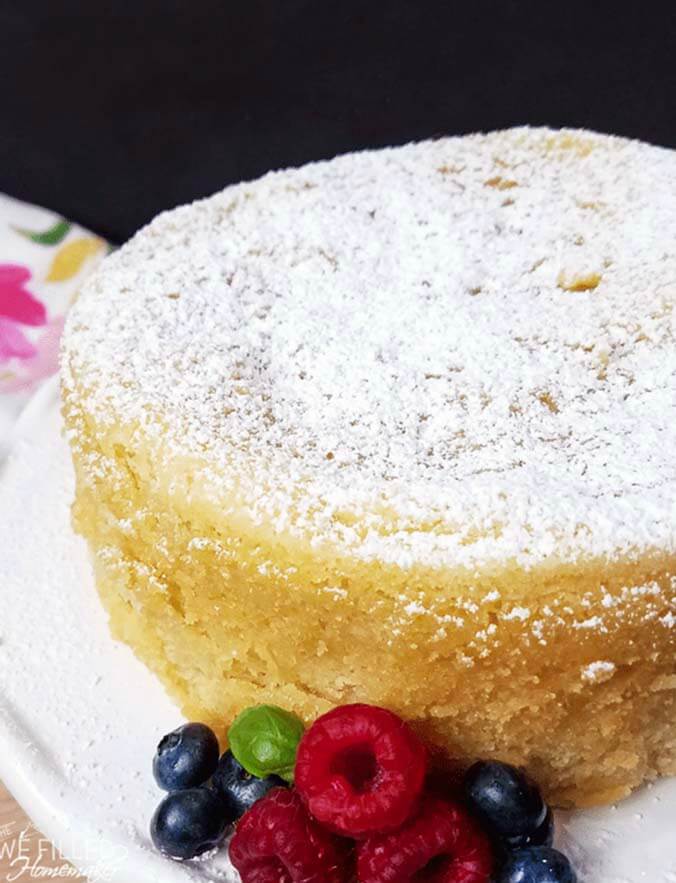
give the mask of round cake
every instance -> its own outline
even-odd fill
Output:
[[[161,215],[96,269],[70,314],[62,347],[63,410],[76,473],[75,525],[91,546],[99,589],[115,635],[128,643],[177,698],[188,716],[223,725],[247,704],[272,701],[310,719],[340,702],[367,701],[392,708],[455,759],[495,757],[527,766],[559,805],[616,800],[647,779],[676,772],[676,365],[673,305],[676,283],[676,152],[590,132],[522,128],[349,155],[230,187],[211,198]]]

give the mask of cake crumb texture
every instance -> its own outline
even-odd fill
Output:
[[[636,142],[587,132],[516,129],[357,154],[269,175],[160,216],[95,271],[68,318],[62,357],[64,413],[77,476],[74,522],[92,548],[99,588],[114,629],[164,681],[189,715],[222,724],[251,702],[273,701],[310,718],[338,703],[362,700],[390,706],[455,757],[489,756],[526,764],[559,804],[615,801],[646,779],[676,772],[676,400],[673,302],[676,289],[676,153]]]

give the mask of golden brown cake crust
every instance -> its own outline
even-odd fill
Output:
[[[360,699],[391,706],[456,757],[495,756],[527,764],[559,803],[615,800],[649,777],[676,772],[675,627],[673,326],[671,309],[676,263],[670,248],[676,225],[676,157],[668,151],[588,133],[522,129],[363,154],[274,175],[162,216],[102,266],[73,310],[65,337],[63,364],[64,412],[77,475],[76,524],[94,551],[98,585],[114,629],[160,676],[190,715],[226,721],[247,703],[269,699],[311,717],[330,705]]]

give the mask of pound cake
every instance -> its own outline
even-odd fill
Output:
[[[69,317],[62,350],[63,413],[76,473],[75,526],[91,546],[99,590],[113,629],[161,679],[190,717],[222,724],[253,703],[274,702],[311,720],[335,705],[359,701],[390,707],[454,758],[492,757],[525,765],[560,806],[617,800],[645,780],[676,772],[676,366],[673,302],[676,289],[676,152],[583,131],[520,128],[360,153],[271,174],[161,215],[105,261],[87,282]]]

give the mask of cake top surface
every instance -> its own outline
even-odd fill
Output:
[[[468,567],[630,555],[676,548],[676,364],[673,304],[676,282],[676,152],[588,132],[522,128],[349,155],[266,176],[161,215],[101,265],[85,286],[70,316],[64,337],[63,375],[66,394],[80,394],[98,426],[130,425],[168,467],[193,457],[202,490],[226,508],[317,544],[335,544],[347,554],[409,566],[414,563]]]

